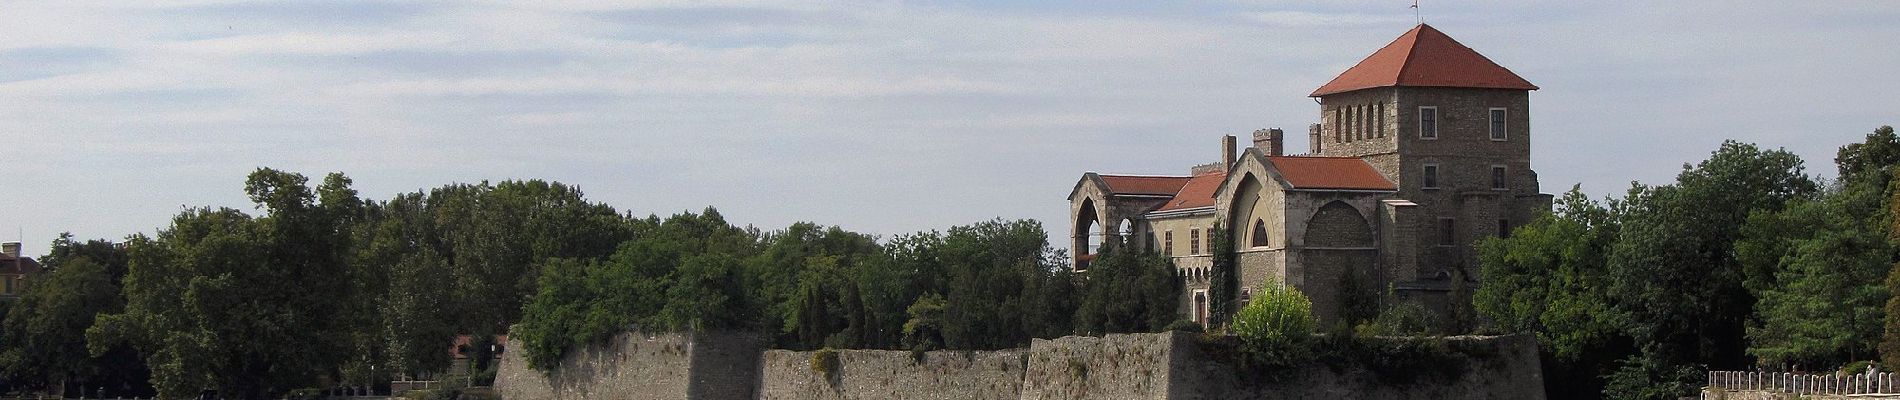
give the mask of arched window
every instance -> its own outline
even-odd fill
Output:
[[[1252,230],[1252,236],[1251,247],[1265,247],[1269,246],[1269,237],[1263,220],[1256,220]]]

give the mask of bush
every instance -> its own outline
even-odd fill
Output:
[[[809,361],[809,365],[812,371],[825,376],[827,380],[833,379],[840,368],[839,351],[831,348],[823,348],[813,352]]]
[[[1356,328],[1355,334],[1362,337],[1383,336],[1428,336],[1442,334],[1437,317],[1423,306],[1414,302],[1404,302],[1397,305],[1384,309],[1371,321]]]
[[[1317,323],[1311,311],[1311,302],[1306,296],[1294,289],[1269,280],[1249,303],[1236,314],[1232,327],[1234,333],[1242,340],[1244,348],[1255,360],[1267,366],[1284,366],[1296,363],[1308,354],[1308,345],[1313,335]]]
[[[453,400],[457,398],[460,393],[454,389],[424,389],[422,390],[412,390],[404,393],[402,398],[408,400]]]
[[[1165,327],[1162,331],[1177,331],[1199,333],[1205,332],[1202,325],[1193,321],[1187,320],[1176,320]]]

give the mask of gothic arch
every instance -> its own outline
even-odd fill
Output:
[[[1226,221],[1228,237],[1236,246],[1260,242],[1264,242],[1263,238],[1255,238],[1256,234],[1261,233],[1253,229],[1253,221],[1264,219],[1265,213],[1257,209],[1263,195],[1264,186],[1259,176],[1247,170],[1237,182],[1230,196],[1232,203],[1228,205],[1229,209]]]
[[[1095,253],[1095,247],[1101,245],[1100,240],[1105,232],[1101,231],[1103,226],[1095,198],[1085,198],[1082,202],[1073,221],[1074,243],[1075,252],[1078,257]]]

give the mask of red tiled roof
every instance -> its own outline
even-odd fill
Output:
[[[1152,195],[1175,195],[1189,181],[1191,177],[1181,176],[1142,176],[1120,175],[1099,175],[1113,194]]]
[[[1170,201],[1154,211],[1164,211],[1211,206],[1215,204],[1215,193],[1226,176],[1227,172],[1216,172],[1195,176],[1185,182],[1185,183]]]
[[[1428,25],[1420,24],[1358,63],[1309,95],[1315,97],[1369,88],[1401,86],[1450,87],[1537,90],[1537,86]]]
[[[1395,185],[1362,159],[1354,157],[1278,156],[1267,156],[1268,161],[1295,189],[1391,190],[1397,190]]]
[[[0,273],[13,274],[32,274],[40,272],[42,268],[40,264],[30,257],[17,257],[0,253]]]
[[[469,357],[461,351],[463,347],[473,345],[473,335],[457,335],[449,349],[450,354],[453,359],[465,359]],[[494,344],[505,346],[508,339],[508,335],[494,335]],[[476,349],[470,349],[472,353]]]

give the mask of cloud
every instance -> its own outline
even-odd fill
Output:
[[[347,171],[372,199],[454,181],[539,177],[581,185],[597,200],[640,213],[719,207],[731,218],[769,228],[804,219],[887,235],[1002,217],[1042,219],[1057,237],[1067,219],[1061,196],[1082,171],[1172,173],[1212,160],[1217,136],[1276,126],[1297,133],[1318,114],[1306,93],[1414,24],[1408,2],[1211,2],[1157,6],[1135,2],[953,3],[702,1],[263,2],[10,2],[0,30],[0,145],[9,150],[0,168],[33,176],[0,178],[11,191],[42,194],[0,200],[36,242],[66,229],[88,238],[152,231],[182,204],[245,207],[238,182],[252,167],[271,166],[309,173]],[[1891,118],[1900,83],[1882,68],[1900,63],[1883,38],[1900,36],[1891,3],[1859,2],[1824,9],[1771,3],[1702,3],[1617,7],[1541,2],[1427,3],[1426,17],[1438,27],[1545,88],[1532,94],[1535,166],[1548,192],[1581,182],[1594,193],[1614,193],[1631,179],[1661,182],[1729,137],[1794,148],[1818,171],[1832,150]]]

